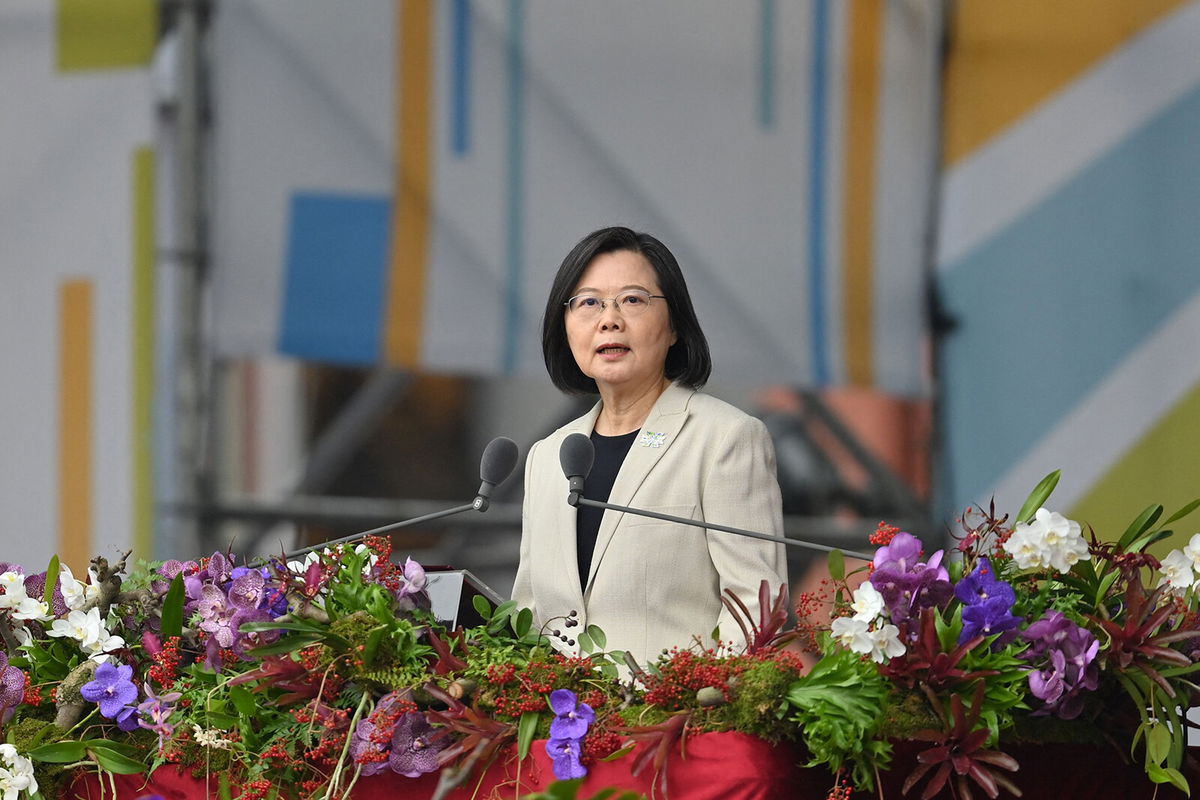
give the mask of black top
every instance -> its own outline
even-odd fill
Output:
[[[607,503],[618,473],[629,450],[639,431],[634,431],[627,434],[615,436],[605,436],[592,432],[591,439],[594,449],[594,460],[592,468],[585,480],[584,498]],[[577,558],[581,587],[585,588],[604,509],[580,505],[577,509]]]

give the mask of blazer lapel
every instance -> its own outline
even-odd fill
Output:
[[[688,415],[687,402],[694,390],[671,383],[655,405],[630,449],[622,465],[609,497],[609,503],[628,506],[632,498],[651,470],[674,443]],[[591,589],[599,565],[613,537],[618,521],[625,515],[620,512],[607,511],[604,515],[598,532],[587,584],[587,592]]]
[[[558,500],[554,514],[556,530],[562,532],[557,538],[561,545],[557,568],[562,575],[573,576],[568,582],[571,586],[571,591],[578,602],[574,607],[582,614],[586,608],[578,572],[577,509],[566,502],[568,489],[566,479],[563,478],[561,496]],[[574,433],[590,436],[602,404],[596,403],[588,413],[569,423],[560,429],[561,435],[555,439],[555,446],[560,447],[565,438]],[[555,452],[552,456],[557,460],[559,453]]]

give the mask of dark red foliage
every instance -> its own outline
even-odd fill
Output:
[[[939,794],[953,778],[953,789],[961,800],[973,800],[972,782],[984,791],[989,798],[997,798],[1001,786],[1019,798],[1022,793],[1012,781],[996,771],[997,767],[1011,772],[1018,771],[1019,765],[1016,760],[1003,752],[983,749],[990,732],[986,726],[976,728],[983,706],[985,687],[981,681],[976,686],[970,711],[966,710],[959,695],[952,695],[946,730],[922,730],[913,734],[912,739],[932,742],[935,746],[917,755],[918,765],[905,781],[901,790],[905,795],[927,775],[932,773],[921,796],[921,800],[929,800]]]

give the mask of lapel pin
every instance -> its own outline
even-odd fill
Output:
[[[661,448],[665,443],[667,434],[660,432],[643,431],[640,436],[638,441],[639,445],[644,447]]]

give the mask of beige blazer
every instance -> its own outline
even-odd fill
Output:
[[[599,402],[590,412],[533,445],[527,457],[520,561],[512,599],[533,610],[538,627],[562,628],[562,617],[575,610],[582,625],[595,624],[605,632],[608,650],[627,650],[643,665],[669,647],[687,648],[697,637],[708,647],[713,629],[719,626],[721,640],[743,644],[740,629],[719,600],[724,589],[733,589],[757,617],[759,582],[766,577],[775,591],[787,580],[784,545],[606,510],[599,529],[585,591],[581,589],[577,566],[576,509],[567,503],[568,484],[559,464],[559,448],[565,436],[577,432],[590,435],[600,408]],[[658,400],[626,456],[608,502],[777,535],[784,535],[773,445],[762,422],[715,398],[672,384]]]

